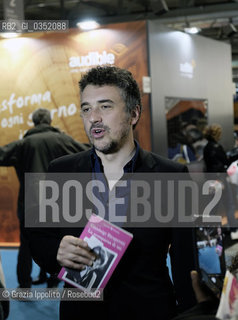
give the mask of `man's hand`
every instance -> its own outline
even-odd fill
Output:
[[[85,268],[85,265],[91,266],[92,265],[94,260],[95,260],[95,254],[89,250],[92,250],[88,247],[87,242],[83,241],[83,240],[73,236],[64,236],[62,240],[61,241],[57,254],[57,260],[58,262],[61,266],[81,270]]]
[[[191,270],[191,275],[192,285],[196,298],[196,299],[198,303],[206,301],[211,300],[211,296],[207,293],[206,292],[202,287],[197,271],[193,270],[192,272]]]

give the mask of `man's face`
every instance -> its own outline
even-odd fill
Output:
[[[105,154],[113,153],[119,150],[126,142],[128,138],[132,133],[132,125],[134,121],[131,116],[126,110],[125,102],[118,87],[109,85],[101,86],[87,85],[81,95],[81,113],[83,120],[86,133],[90,141],[97,150]]]

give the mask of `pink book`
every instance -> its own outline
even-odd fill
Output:
[[[96,254],[97,258],[94,262],[93,266],[88,266],[82,271],[66,268],[63,267],[57,277],[75,287],[88,291],[93,291],[100,288],[100,289],[104,289],[117,265],[122,257],[133,237],[133,235],[125,230],[105,220],[98,216],[93,214],[90,218],[83,231],[80,238],[87,242],[92,251]]]

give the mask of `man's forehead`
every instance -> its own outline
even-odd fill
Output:
[[[87,85],[81,94],[81,98],[82,100],[89,99],[89,98],[95,100],[95,101],[104,100],[114,100],[122,97],[122,93],[120,88],[114,85],[104,85],[100,86],[96,85],[90,85],[92,84],[88,85]]]

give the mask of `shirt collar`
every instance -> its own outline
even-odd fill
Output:
[[[139,152],[140,146],[139,148],[139,143],[135,140],[134,140],[136,151],[133,157],[124,167],[124,172],[126,173],[130,173],[134,172],[135,167]],[[94,172],[104,172],[103,167],[101,160],[98,156],[96,152],[94,146],[91,151],[91,161],[92,167]]]

